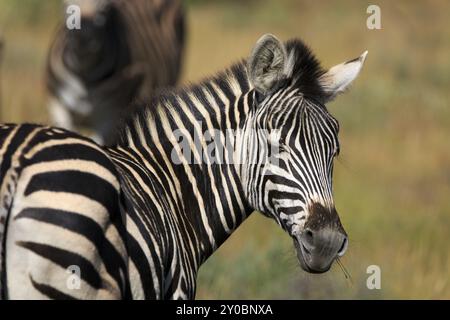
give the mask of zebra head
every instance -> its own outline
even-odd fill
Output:
[[[333,161],[339,152],[338,132],[339,126],[337,120],[327,111],[325,104],[347,88],[359,73],[365,59],[367,52],[357,58],[335,66],[327,71],[323,70],[311,52],[301,41],[295,40],[284,44],[272,35],[265,35],[257,43],[247,63],[247,72],[254,91],[254,97],[249,117],[245,126],[249,133],[244,144],[247,166],[242,175],[246,197],[253,208],[274,219],[293,239],[300,265],[306,272],[319,273],[328,271],[335,259],[343,255],[347,248],[348,238],[335,208],[332,193],[332,183]]]

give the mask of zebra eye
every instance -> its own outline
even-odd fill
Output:
[[[289,149],[286,143],[286,142],[285,138],[281,138],[278,143],[278,148],[279,152],[285,152],[289,153]]]
[[[261,102],[265,99],[265,95],[257,90],[255,90],[255,99],[258,104],[263,103]]]

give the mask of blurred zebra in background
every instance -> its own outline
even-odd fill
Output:
[[[128,105],[133,99],[148,100],[158,88],[175,85],[179,76],[184,43],[184,14],[180,2],[175,0],[71,0],[65,2],[65,6],[77,5],[81,10],[80,29],[68,29],[65,22],[59,27],[48,55],[46,82],[50,97],[49,110],[53,124],[64,128],[89,134],[95,141],[104,144],[112,144],[116,138],[115,130],[118,122]]]

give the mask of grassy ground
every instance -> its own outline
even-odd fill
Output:
[[[335,202],[344,225],[350,236],[350,248],[342,261],[352,276],[348,280],[337,265],[326,275],[309,275],[299,269],[290,239],[272,222],[254,213],[200,270],[197,298],[362,298],[367,299],[390,298],[450,298],[450,124],[450,22],[448,18],[450,3],[443,1],[414,2],[410,1],[377,1],[382,13],[382,30],[367,30],[366,25],[366,8],[371,3],[364,1],[296,1],[292,0],[234,1],[192,1],[188,3],[188,48],[183,77],[184,81],[194,81],[214,72],[247,55],[257,38],[263,33],[271,32],[283,39],[300,36],[312,47],[326,67],[357,56],[366,49],[370,51],[363,72],[352,89],[328,106],[341,124],[341,154],[335,166]],[[0,0],[0,27],[4,29],[7,45],[2,68],[3,103],[1,121],[47,122],[45,107],[45,91],[42,83],[46,49],[58,18],[57,0]],[[382,272],[382,290],[366,289],[366,267],[373,264],[380,265]]]

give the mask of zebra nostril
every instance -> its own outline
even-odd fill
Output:
[[[348,245],[348,238],[346,237],[344,237],[344,239],[340,248],[337,254],[339,256],[343,256],[345,253],[347,249]]]
[[[313,242],[314,234],[312,230],[308,229],[306,229],[304,233],[305,235],[305,240],[310,244],[314,243]]]
[[[311,251],[314,250],[314,231],[313,231],[310,229],[305,229],[303,232],[300,243],[301,243],[304,253],[311,254]]]

